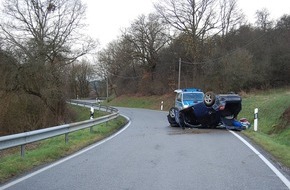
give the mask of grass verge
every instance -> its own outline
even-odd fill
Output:
[[[161,108],[161,102],[163,102],[163,110],[169,110],[174,104],[174,99],[175,95],[173,92],[172,94],[168,94],[161,96],[145,96],[147,97],[141,96],[132,96],[134,95],[126,96],[121,96],[115,99],[114,99],[107,103],[106,102],[103,104],[107,105],[111,105],[119,107],[141,108],[143,108],[156,110],[160,110]]]
[[[250,121],[253,125],[254,118],[254,109],[257,108],[259,109],[258,130],[256,133],[253,129],[253,126],[249,130],[243,131],[243,135],[244,134],[258,144],[265,150],[275,157],[277,161],[281,163],[288,168],[290,168],[290,124],[282,117],[285,112],[290,106],[290,89],[277,89],[275,90],[270,90],[265,92],[253,93],[247,94],[243,99],[243,109],[239,115],[250,119]]]
[[[75,116],[74,121],[75,122],[87,120],[90,118],[90,108],[80,106],[69,104],[68,107],[68,109],[72,110],[75,114],[76,118]],[[94,116],[95,118],[103,116],[107,114],[106,112],[95,110]]]
[[[65,139],[64,135],[63,135],[45,140],[27,145],[26,148],[26,153],[24,159],[20,155],[20,148],[15,148],[8,150],[5,154],[2,153],[0,159],[0,183],[3,183],[10,179],[23,173],[31,170],[37,167],[57,160],[73,153],[87,146],[105,138],[116,132],[126,124],[126,119],[120,116],[112,121],[110,121],[106,124],[101,124],[93,127],[93,132],[90,132],[90,129],[86,129],[75,132],[69,134],[69,142],[65,145]],[[82,118],[88,119],[88,110],[81,107],[72,106],[72,109],[77,110],[78,114],[77,120],[83,120]],[[103,113],[98,113],[97,111],[98,116],[105,114]]]

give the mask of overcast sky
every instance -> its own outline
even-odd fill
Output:
[[[132,21],[136,19],[139,15],[143,14],[147,15],[149,13],[154,11],[153,3],[159,0],[96,0],[82,0],[88,5],[87,12],[87,21],[89,25],[88,32],[91,36],[99,40],[101,44],[101,47],[103,47],[108,43],[115,39],[121,34],[120,30],[129,26]],[[255,12],[264,8],[268,9],[271,14],[271,18],[275,19],[279,18],[284,14],[290,14],[290,0],[238,0],[239,6],[243,11],[246,15],[248,21],[254,22],[255,18]]]

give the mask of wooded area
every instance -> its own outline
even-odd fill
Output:
[[[86,64],[74,65],[79,58],[95,48],[94,42],[88,37],[80,33],[81,29],[84,27],[83,23],[86,7],[78,0],[60,0],[56,1],[30,0],[4,0],[1,14],[1,18],[6,18],[1,20],[0,27],[1,31],[0,36],[1,51],[0,52],[0,104],[1,108],[0,115],[0,119],[1,133],[6,134],[26,131],[37,129],[69,122],[71,118],[68,114],[66,103],[68,97],[68,93],[72,91],[76,82],[84,82],[78,75],[81,71],[76,68],[82,67]],[[83,93],[87,87],[85,86],[81,89]]]
[[[163,0],[154,5],[157,12],[147,16],[143,15],[136,19],[120,38],[109,44],[107,48],[101,51],[98,59],[100,75],[108,77],[110,86],[110,94],[139,93],[146,95],[158,95],[171,92],[178,87],[179,60],[181,57],[181,88],[190,87],[198,87],[206,91],[211,90],[218,92],[245,91],[252,89],[264,89],[289,85],[290,73],[290,15],[285,15],[277,20],[270,20],[270,13],[265,9],[256,11],[256,24],[248,24],[242,12],[237,6],[237,0],[221,0],[183,1]]]
[[[255,89],[264,89],[289,85],[290,73],[290,15],[285,15],[277,20],[270,20],[270,13],[266,10],[257,10],[255,24],[249,24],[237,4],[237,0],[160,0],[155,6],[156,11],[147,15],[141,15],[113,41],[100,51],[93,61],[80,58],[84,55],[96,49],[97,43],[83,33],[86,7],[80,0],[4,0],[1,15],[0,28],[0,128],[0,135],[26,131],[69,122],[71,117],[66,107],[66,100],[70,98],[92,98],[108,96],[117,96],[125,94],[160,95],[172,92],[178,85],[179,62],[181,58],[181,88],[190,87],[200,88],[205,91],[212,90],[217,92],[244,91]]]

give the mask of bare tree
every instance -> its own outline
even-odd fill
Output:
[[[224,38],[229,32],[242,24],[245,18],[244,14],[242,12],[237,6],[237,0],[220,0],[220,10],[221,28],[220,26],[221,34],[222,38]]]
[[[69,79],[68,79],[70,95],[73,98],[86,98],[89,96],[90,88],[90,81],[92,81],[93,77],[93,65],[89,64],[88,61],[84,60],[80,61],[82,62],[76,62],[70,65],[71,66],[67,69],[69,72]]]
[[[4,0],[1,15],[2,19],[0,23],[0,36],[3,41],[3,48],[11,53],[17,61],[13,70],[13,75],[9,74],[8,76],[13,76],[9,83],[15,87],[10,89],[17,93],[21,91],[29,95],[38,97],[44,104],[54,114],[58,121],[63,121],[63,117],[65,109],[65,93],[63,88],[64,84],[65,67],[64,66],[73,62],[78,58],[86,54],[95,47],[95,43],[88,37],[81,33],[85,26],[83,22],[85,15],[86,6],[79,0]]]
[[[119,39],[108,44],[107,48],[106,48],[99,52],[98,59],[97,69],[98,75],[103,77],[103,80],[107,80],[110,90],[113,90],[116,96],[120,92],[136,92],[137,87],[135,83],[138,83],[137,79],[140,73],[140,66],[139,68],[138,63],[134,58],[134,50],[131,43],[123,39]]]
[[[6,18],[1,21],[0,26],[2,33],[1,37],[6,41],[5,46],[11,50],[17,51],[21,52],[21,59],[25,58],[26,59],[38,57],[39,64],[49,63],[53,63],[60,54],[65,61],[69,63],[75,60],[79,57],[89,52],[95,45],[92,40],[80,33],[81,29],[85,26],[82,22],[85,17],[86,6],[79,0],[4,0],[3,5],[2,18]]]
[[[177,30],[183,33],[183,38],[184,43],[187,47],[188,54],[192,62],[201,60],[202,58],[201,52],[202,52],[204,47],[204,43],[209,41],[207,39],[212,36],[222,33],[224,35],[231,29],[235,27],[240,21],[243,17],[242,13],[237,8],[236,4],[236,0],[183,0],[179,1],[171,0],[162,0],[158,3],[154,5],[157,11],[165,21],[167,23],[172,27]]]
[[[272,29],[273,21],[270,20],[270,14],[268,10],[264,8],[263,9],[256,11],[256,19],[257,19],[255,23],[256,23],[256,25],[264,31],[266,31],[270,29],[271,27]]]
[[[134,50],[133,58],[146,69],[146,72],[149,72],[153,78],[152,72],[153,73],[155,69],[158,62],[158,53],[165,45],[169,40],[168,34],[166,28],[162,24],[158,16],[153,14],[149,14],[147,18],[144,14],[137,19],[131,25],[123,35],[124,39],[131,43]]]
[[[154,5],[157,11],[165,21],[167,23],[172,27],[177,30],[185,34],[184,37],[184,42],[188,47],[188,52],[192,59],[196,60],[197,56],[198,48],[197,44],[200,39],[204,39],[212,30],[216,29],[219,19],[217,12],[214,10],[217,5],[216,0],[198,0],[200,1],[192,0],[183,0],[179,1],[169,0],[163,0],[158,3]]]

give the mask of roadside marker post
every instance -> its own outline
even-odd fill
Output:
[[[160,108],[162,112],[163,110],[163,101],[161,101],[161,105]]]
[[[90,119],[93,119],[94,117],[94,109],[92,106],[90,109]],[[90,129],[90,133],[94,132],[93,131],[93,126],[91,126]]]
[[[255,108],[254,113],[254,131],[257,131],[258,129],[258,108]]]
[[[94,117],[94,108],[92,106],[90,109],[90,119],[93,119]]]

